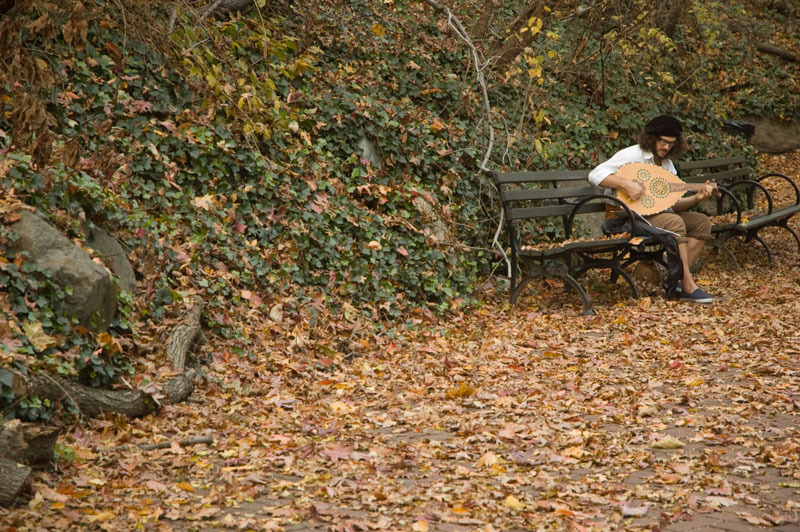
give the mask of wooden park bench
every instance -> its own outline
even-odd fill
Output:
[[[510,303],[515,304],[524,286],[538,278],[560,278],[583,300],[583,314],[593,314],[591,299],[579,282],[581,276],[592,269],[609,269],[609,282],[613,284],[621,277],[628,283],[633,297],[638,299],[638,289],[626,269],[639,260],[654,260],[666,267],[663,248],[652,239],[595,237],[575,229],[592,226],[599,231],[608,202],[615,203],[630,217],[629,209],[617,198],[603,193],[604,188],[591,185],[587,179],[590,169],[518,172],[491,172],[504,212],[511,253]],[[720,193],[715,201],[715,211],[712,215],[713,246],[727,253],[737,268],[736,256],[725,246],[728,239],[742,236],[747,241],[755,240],[762,245],[771,263],[772,253],[758,232],[767,227],[778,227],[790,231],[800,251],[800,237],[787,223],[800,209],[800,189],[789,177],[771,172],[757,178],[743,156],[691,161],[676,164],[681,178],[686,182],[701,183],[711,179],[717,183]],[[593,214],[597,217],[587,221],[586,216]],[[782,187],[780,198],[775,192]]]
[[[800,211],[800,190],[795,182],[784,174],[768,173],[759,178],[743,156],[698,160],[676,163],[679,175],[684,181],[699,183],[709,180],[715,181],[725,193],[716,200],[716,210],[712,215],[714,240],[711,244],[727,253],[735,267],[739,267],[736,259],[725,244],[728,240],[735,237],[743,237],[746,242],[755,241],[761,244],[766,253],[768,261],[772,263],[772,251],[758,233],[766,227],[778,227],[786,230],[793,236],[800,252],[800,239],[797,234],[788,224],[789,220]]]
[[[621,276],[628,283],[633,297],[638,298],[638,288],[622,266],[639,239],[580,236],[576,229],[590,213],[600,213],[598,218],[588,222],[598,229],[603,220],[607,202],[616,203],[630,215],[626,206],[616,198],[602,193],[602,188],[591,185],[587,180],[589,170],[565,170],[527,172],[491,173],[503,208],[511,252],[511,272],[510,303],[515,304],[523,288],[536,278],[562,278],[567,287],[573,289],[583,301],[583,314],[593,314],[591,299],[578,280],[583,274],[594,269],[609,269],[611,283]]]

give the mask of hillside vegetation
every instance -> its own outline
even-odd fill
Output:
[[[506,267],[491,241],[499,219],[489,180],[478,169],[489,145],[488,126],[495,129],[489,168],[587,167],[627,144],[646,118],[666,111],[685,119],[697,157],[755,151],[719,128],[724,119],[755,115],[787,120],[800,115],[798,63],[755,51],[760,41],[797,51],[797,8],[790,2],[675,1],[671,4],[634,1],[577,2],[558,0],[520,15],[517,3],[500,0],[461,0],[447,4],[487,63],[481,65],[492,110],[487,115],[469,46],[451,30],[446,13],[424,2],[397,0],[374,1],[260,2],[246,13],[204,18],[191,4],[153,1],[18,2],[0,14],[0,184],[6,202],[20,200],[44,212],[65,234],[81,243],[81,221],[107,228],[122,242],[137,273],[139,291],[126,299],[110,332],[126,349],[107,349],[110,341],[79,330],[64,315],[62,291],[18,256],[0,256],[0,333],[18,343],[0,350],[1,363],[23,370],[39,365],[101,386],[132,370],[142,345],[162,340],[174,307],[190,294],[202,294],[208,305],[204,324],[221,336],[241,336],[265,321],[285,319],[313,328],[339,321],[379,330],[392,320],[402,324],[412,314],[451,311],[479,301],[481,283]],[[50,417],[57,407],[31,398],[17,402],[0,368],[0,398],[9,417]],[[24,323],[42,323],[44,332],[64,339],[60,346],[38,351],[20,327]],[[354,339],[352,325],[343,341]],[[5,227],[0,240],[13,237]]]

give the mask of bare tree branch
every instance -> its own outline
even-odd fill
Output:
[[[494,145],[494,129],[492,117],[492,113],[484,71],[489,63],[484,60],[461,23],[448,7],[442,5],[436,0],[423,0],[429,5],[438,11],[447,15],[449,26],[455,31],[457,35],[469,48],[478,83],[480,87],[483,107],[482,111],[486,119],[489,141],[483,158],[479,167],[482,172],[490,173],[487,165],[492,153]],[[511,263],[504,249],[499,243],[499,235],[502,229],[504,217],[501,209],[500,219],[491,245],[498,249],[506,262],[508,275],[511,276]]]

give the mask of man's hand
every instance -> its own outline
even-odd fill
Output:
[[[695,199],[696,199],[698,203],[710,197],[713,193],[715,189],[714,185],[710,181],[706,181],[704,188],[700,190],[696,193]]]
[[[626,180],[622,183],[622,187],[631,200],[634,201],[638,200],[645,194],[645,189],[643,185],[640,181],[636,180]]]

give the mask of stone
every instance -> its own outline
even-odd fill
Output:
[[[787,153],[800,148],[800,122],[792,120],[777,120],[760,117],[747,117],[747,120],[755,124],[755,131],[749,141],[762,152],[771,153]]]
[[[106,331],[114,317],[117,305],[116,289],[111,276],[106,268],[94,262],[89,254],[64,236],[39,215],[23,210],[19,210],[20,219],[9,226],[18,239],[11,242],[11,249],[18,253],[27,252],[28,258],[34,265],[49,272],[53,281],[63,288],[72,290],[66,296],[65,300],[69,313],[76,317],[81,325],[95,332]]]
[[[118,285],[121,290],[131,293],[134,293],[136,289],[136,283],[135,272],[128,259],[125,251],[119,242],[109,233],[104,229],[92,224],[84,223],[82,228],[86,237],[86,244],[95,251],[106,266],[118,278]]]

